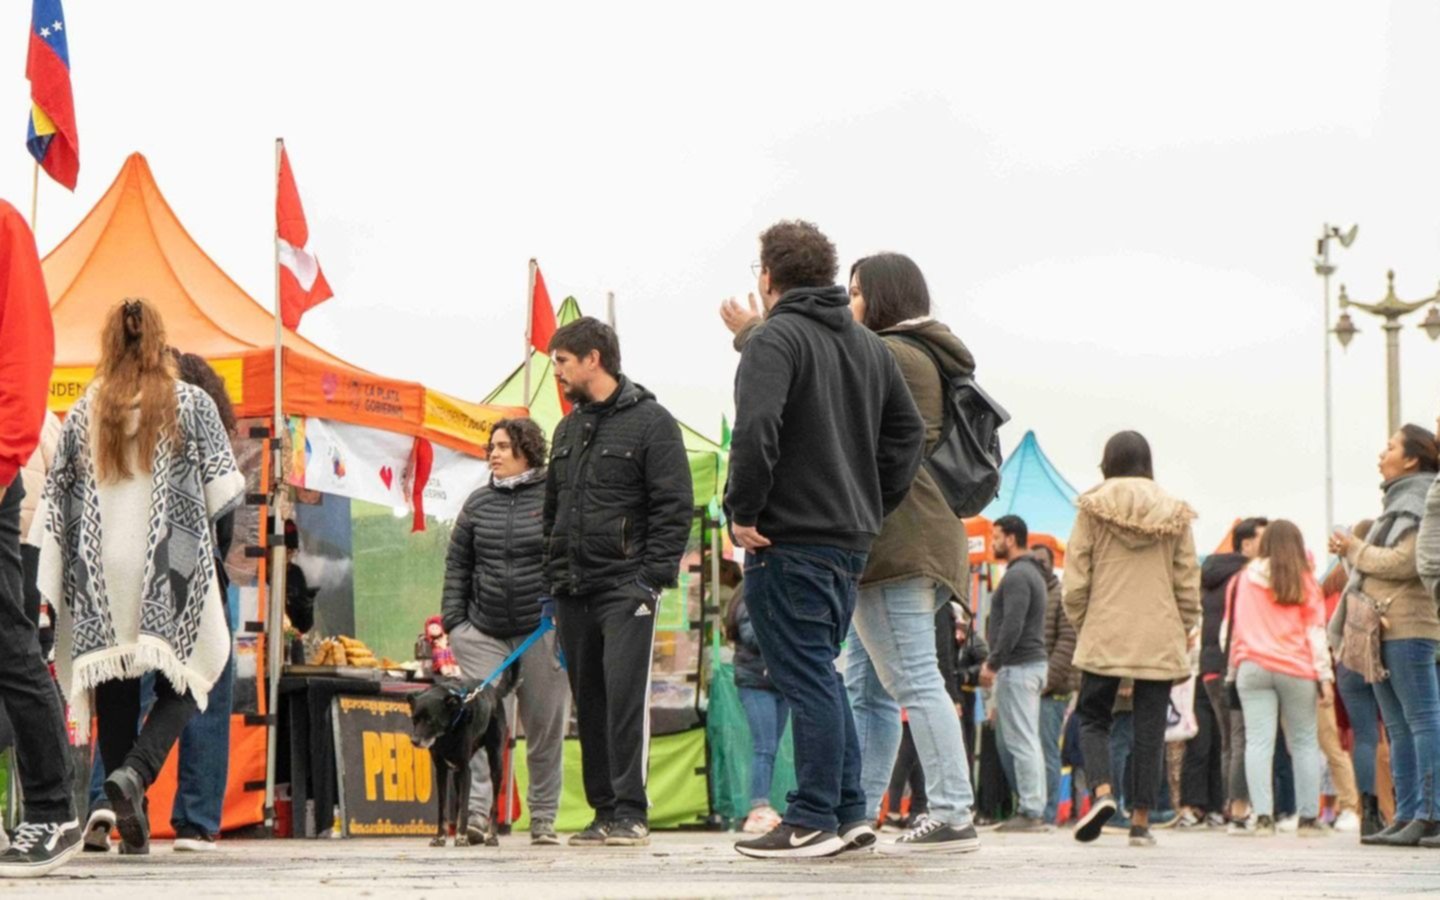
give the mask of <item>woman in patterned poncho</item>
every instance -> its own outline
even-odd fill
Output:
[[[93,688],[100,750],[107,775],[105,786],[124,842],[122,852],[147,852],[149,829],[142,800],[187,721],[201,707],[225,665],[230,643],[216,569],[212,522],[239,503],[245,486],[215,405],[202,390],[176,380],[160,315],[144,300],[128,300],[112,309],[105,326],[95,381],[67,416],[35,527],[41,529],[40,589],[60,615],[61,675],[82,740],[88,736]],[[156,671],[156,702],[138,733],[141,675]]]

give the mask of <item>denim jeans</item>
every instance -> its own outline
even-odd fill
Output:
[[[1316,723],[1318,687],[1315,681],[1270,671],[1248,660],[1241,663],[1236,682],[1246,722],[1246,769],[1252,803],[1257,816],[1276,816],[1276,805],[1272,784],[1277,720],[1283,724],[1285,740],[1293,760],[1297,812],[1301,818],[1316,818],[1319,812],[1321,758]]]
[[[1113,718],[1113,722],[1109,742],[1111,760],[1112,794],[1122,810],[1129,809],[1129,763],[1132,753],[1134,736],[1133,712],[1115,712]]]
[[[179,740],[177,790],[171,813],[171,825],[178,833],[187,826],[209,835],[219,835],[229,772],[230,738],[234,678],[233,615],[227,596],[226,609],[227,623],[232,623],[230,656],[223,671],[209,693],[207,708],[188,722]]]
[[[769,806],[776,753],[789,716],[789,709],[783,697],[774,691],[738,686],[739,698],[746,714],[751,735],[753,752],[751,764],[750,793],[752,808]]]
[[[1060,800],[1061,750],[1061,736],[1070,699],[1069,695],[1051,696],[1042,697],[1040,713],[1040,737],[1045,759],[1046,789],[1045,822],[1056,825]]]
[[[1048,668],[1047,661],[1007,665],[997,673],[994,692],[997,705],[997,724],[1005,747],[1011,758],[1015,781],[1013,786],[1019,799],[1019,813],[1030,818],[1043,818],[1046,808],[1046,779],[1045,756],[1040,737],[1040,703]]]
[[[900,708],[907,710],[910,729],[925,777],[930,817],[959,828],[970,824],[974,798],[958,715],[938,668],[935,624],[938,585],[931,579],[915,579],[862,589],[846,643],[845,679],[862,758],[862,784],[868,816],[873,819],[888,785],[901,741]]]
[[[1382,642],[1382,659],[1390,674],[1389,678],[1373,685],[1389,739],[1396,794],[1396,821],[1440,820],[1440,809],[1437,805],[1437,791],[1440,787],[1440,690],[1435,662],[1436,641],[1424,639],[1403,639]]]
[[[1336,665],[1336,684],[1353,732],[1352,760],[1358,789],[1362,794],[1375,794],[1376,762],[1379,739],[1379,709],[1374,687],[1364,681],[1363,677],[1341,665]]]
[[[70,758],[60,697],[42,655],[35,623],[26,615],[19,527],[20,506],[25,493],[21,476],[17,474],[8,489],[0,485],[0,586],[0,698],[15,728],[15,747],[25,804],[25,820],[39,823],[66,822],[74,816],[70,791]]]
[[[841,825],[869,819],[872,812],[861,787],[861,753],[843,679],[834,664],[849,628],[866,559],[866,553],[819,545],[778,544],[746,554],[745,599],[768,673],[791,709],[797,785],[789,796],[784,822],[798,828],[835,833]]]

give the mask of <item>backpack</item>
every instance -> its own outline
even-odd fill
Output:
[[[943,421],[939,438],[924,462],[952,511],[957,517],[966,518],[977,515],[999,494],[1001,456],[998,429],[1010,419],[1008,412],[983,391],[970,375],[947,377],[940,359],[928,342],[907,334],[895,334],[898,338],[919,348],[929,356],[939,373],[944,395],[942,403]]]

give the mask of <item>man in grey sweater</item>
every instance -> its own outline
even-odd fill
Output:
[[[992,597],[987,632],[991,653],[981,672],[982,686],[991,687],[997,710],[997,726],[1002,754],[1010,755],[1013,786],[1019,798],[1019,813],[998,830],[1010,832],[1032,832],[1048,830],[1044,817],[1047,798],[1045,758],[1039,732],[1041,701],[1048,670],[1044,631],[1048,589],[1042,565],[1027,552],[1028,529],[1024,520],[1012,515],[994,521],[993,550],[996,559],[1008,562],[1005,575]]]

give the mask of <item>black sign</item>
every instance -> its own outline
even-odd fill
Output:
[[[344,836],[402,836],[435,835],[437,818],[431,753],[412,744],[410,708],[405,699],[391,699],[381,696],[341,696],[333,698],[333,711],[342,826]]]

